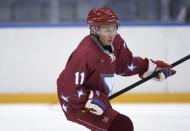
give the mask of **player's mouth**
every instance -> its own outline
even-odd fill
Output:
[[[113,40],[108,40],[108,42],[113,42]]]

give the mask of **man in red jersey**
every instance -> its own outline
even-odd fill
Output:
[[[139,74],[140,77],[143,78],[151,74],[155,71],[160,69],[163,71],[155,78],[159,80],[164,79],[174,74],[175,74],[175,70],[171,70],[171,65],[167,64],[162,61],[154,61],[147,58],[144,59],[140,57],[134,57],[131,52],[128,48],[125,42],[117,32],[118,26],[118,17],[111,9],[106,7],[101,8],[93,9],[88,13],[87,22],[89,26],[90,30],[90,35],[86,36],[80,43],[79,45],[73,52],[69,58],[65,68],[58,78],[57,83],[57,87],[59,100],[66,117],[69,121],[73,121],[86,127],[93,131],[133,131],[133,124],[130,118],[120,113],[113,109],[107,97],[112,93],[113,80],[114,74],[125,76],[129,76]]]

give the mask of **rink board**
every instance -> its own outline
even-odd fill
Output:
[[[0,102],[57,102],[56,89],[56,80],[61,72],[64,68],[68,58],[71,53],[77,46],[83,37],[89,34],[89,30],[87,26],[71,27],[38,27],[0,28],[0,58],[1,62],[0,67]],[[190,26],[160,26],[126,26],[120,27],[118,31],[126,42],[130,50],[133,52],[134,56],[148,57],[154,59],[160,59],[172,63],[188,54],[190,50],[189,38],[190,30]],[[190,63],[188,60],[175,68],[178,74],[162,82],[149,81],[132,90],[127,94],[114,101],[121,102],[164,102],[189,102],[190,92],[190,81],[189,83],[190,73],[189,71]],[[116,76],[113,92],[116,92],[132,84],[140,79],[138,76],[126,77]]]
[[[112,100],[111,102],[116,103],[189,103],[190,101],[190,93],[151,93],[152,94],[144,93],[126,93]],[[55,94],[0,94],[0,103],[57,103],[58,101],[57,95]]]

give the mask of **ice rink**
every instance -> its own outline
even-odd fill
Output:
[[[86,128],[73,123],[67,121],[59,105],[53,104],[0,104],[0,131],[89,131]],[[120,112],[124,114],[129,116],[132,120],[135,127],[135,131],[190,131],[190,104],[114,104],[113,107]]]

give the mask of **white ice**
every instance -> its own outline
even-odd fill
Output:
[[[45,104],[0,104],[0,131],[89,131],[86,128],[71,122],[67,121],[59,105]],[[130,117],[134,123],[135,131],[190,131],[190,104],[114,104],[113,107],[120,112]]]

